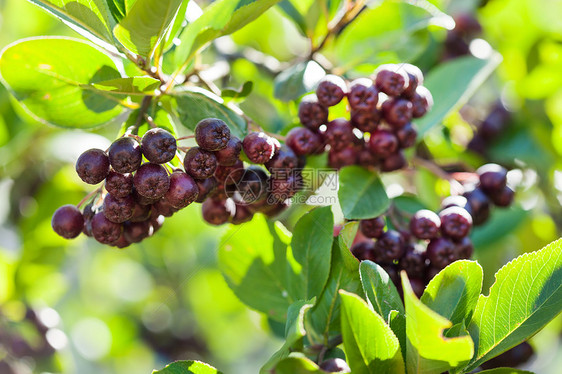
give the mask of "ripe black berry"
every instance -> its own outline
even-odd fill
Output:
[[[267,197],[268,181],[268,176],[264,170],[256,166],[252,166],[244,170],[244,174],[240,180],[236,185],[236,188],[240,194],[243,202],[250,204],[263,201]]]
[[[439,216],[435,212],[428,210],[424,209],[416,212],[410,221],[410,231],[416,238],[421,239],[432,239],[438,236],[441,223]]]
[[[242,144],[241,140],[234,136],[231,137],[227,144],[225,148],[215,152],[216,159],[219,165],[227,166],[231,166],[235,164],[239,159],[240,154],[242,149]]]
[[[357,163],[358,152],[356,148],[352,147],[348,147],[340,150],[332,149],[331,148],[328,154],[328,166],[335,169],[340,169],[346,166],[353,165]]]
[[[398,140],[396,136],[391,132],[387,130],[377,130],[372,133],[368,143],[370,148],[374,155],[380,158],[384,158],[390,156],[398,150]]]
[[[459,240],[468,235],[472,227],[472,217],[464,208],[458,207],[450,207],[440,212],[439,216],[441,220],[441,230],[442,234],[455,240]]]
[[[124,198],[132,193],[133,185],[133,178],[132,174],[122,174],[115,171],[111,170],[105,180],[105,187],[108,192],[115,197],[120,198]]]
[[[408,84],[408,76],[401,70],[397,66],[393,65],[382,65],[377,69],[376,74],[375,82],[376,86],[379,90],[392,97],[396,97],[403,93],[406,88]]]
[[[128,221],[135,222],[145,221],[149,219],[151,215],[152,205],[143,205],[139,203],[138,203],[137,199],[133,197],[134,201],[135,199],[135,204],[133,210],[133,216]]]
[[[379,164],[379,158],[375,155],[373,153],[367,145],[362,146],[357,152],[357,163],[362,166],[367,167],[375,166]]]
[[[294,196],[298,191],[302,189],[303,181],[301,173],[297,171],[292,171],[294,172],[289,172],[284,175],[279,174],[275,177],[269,178],[269,191],[272,201],[279,202],[284,201]]]
[[[353,244],[350,249],[353,255],[360,261],[367,260],[374,261],[376,260],[375,255],[375,242],[372,240],[366,240]]]
[[[78,208],[72,205],[64,205],[56,210],[52,218],[51,224],[54,231],[63,238],[70,239],[77,237],[84,229],[84,217]]]
[[[402,96],[407,98],[411,98],[414,94],[418,86],[423,84],[423,75],[421,71],[417,66],[410,64],[403,64],[402,67],[408,76],[408,82],[407,86],[403,92]]]
[[[227,185],[238,183],[244,174],[244,167],[243,163],[240,159],[238,162],[231,166],[223,166],[219,165],[216,170],[214,176],[218,183],[222,184]]]
[[[136,170],[140,167],[142,160],[141,146],[133,137],[121,137],[113,142],[109,148],[108,152],[110,164],[115,171],[122,174],[130,173]]]
[[[341,101],[345,95],[347,89],[345,81],[341,77],[334,75],[326,75],[319,83],[316,91],[316,95],[319,103],[326,107],[337,105]]]
[[[351,124],[358,129],[364,132],[371,132],[375,131],[379,124],[382,116],[380,112],[376,109],[372,110],[352,110],[350,114]]]
[[[361,220],[359,229],[366,237],[371,238],[380,238],[384,231],[385,223],[384,217],[380,216],[375,218]]]
[[[178,211],[180,209],[173,207],[164,197],[153,204],[153,210],[151,214],[156,216],[161,215],[165,217],[170,217]]]
[[[441,204],[441,208],[444,209],[454,206],[460,207],[463,208],[467,207],[468,203],[468,200],[463,196],[458,195],[460,196],[449,196],[444,199],[443,200]]]
[[[197,184],[199,193],[197,197],[196,202],[201,203],[211,194],[215,191],[218,185],[216,178],[212,177],[204,179],[196,179],[195,181]]]
[[[396,130],[395,134],[399,141],[400,148],[408,148],[413,146],[416,144],[417,136],[417,131],[416,126],[411,123],[409,123],[397,130]]]
[[[396,171],[405,167],[407,163],[406,159],[403,152],[397,152],[393,154],[382,159],[379,167],[381,171],[386,172]]]
[[[87,236],[90,237],[92,236],[91,225],[91,221],[96,212],[94,209],[93,202],[90,203],[84,207],[82,214],[84,222],[83,228],[82,232]]]
[[[164,167],[158,164],[150,163],[144,163],[137,171],[134,176],[134,181],[133,179],[134,186],[138,194],[150,199],[160,199],[168,190],[170,182],[169,177]]]
[[[189,174],[196,179],[205,179],[211,177],[215,172],[218,164],[216,157],[213,153],[206,151],[198,147],[192,147],[187,151],[185,155],[184,162],[185,171]]]
[[[426,253],[427,257],[430,261],[431,265],[436,268],[443,268],[450,264],[458,259],[457,251],[455,250],[455,246],[453,242],[449,239],[445,238],[437,238],[431,240],[427,247]]]
[[[382,111],[385,121],[391,125],[396,128],[400,128],[404,126],[410,122],[412,118],[413,114],[413,107],[412,102],[405,99],[397,98],[393,98],[385,101],[382,105]]]
[[[381,235],[375,244],[375,256],[376,262],[386,263],[390,263],[401,258],[404,253],[404,245],[402,237],[400,233],[394,230],[388,230]]]
[[[470,259],[472,255],[474,250],[472,242],[470,238],[468,237],[464,237],[464,238],[457,242],[455,245],[456,256],[460,259]]]
[[[236,225],[238,225],[249,221],[253,218],[253,214],[249,208],[245,205],[236,204],[235,209],[235,213],[233,217],[232,218],[232,223]]]
[[[268,161],[265,165],[268,171],[273,175],[277,172],[285,172],[289,170],[297,169],[299,162],[298,158],[294,151],[290,148],[288,146],[284,145],[275,153],[271,160]]]
[[[332,358],[322,362],[319,366],[324,372],[335,373],[350,373],[351,371],[346,361],[340,358]]]
[[[327,122],[329,112],[327,108],[318,102],[318,98],[314,95],[306,95],[301,101],[299,105],[298,115],[300,120],[301,124],[312,130],[318,130],[319,127]]]
[[[149,221],[144,221],[140,222],[128,222],[124,223],[123,227],[124,227],[123,235],[129,243],[136,243],[140,242],[151,235],[151,225]]]
[[[90,149],[81,154],[76,163],[76,171],[79,177],[85,182],[89,184],[97,184],[103,181],[109,173],[110,162],[108,157],[102,149]]]
[[[124,198],[117,198],[110,194],[107,194],[104,199],[103,206],[103,213],[107,219],[113,222],[118,223],[122,223],[130,219],[133,215],[133,211],[135,206],[135,202],[132,196],[130,194]]]
[[[403,256],[399,260],[399,267],[401,270],[405,270],[410,278],[424,278],[426,266],[425,261],[426,260],[424,251],[418,250],[413,246],[408,246]]]
[[[92,227],[92,233],[95,239],[99,242],[103,244],[111,244],[119,239],[122,233],[123,228],[122,224],[116,223],[108,220],[102,212],[100,212],[95,214],[93,218],[91,223]]]
[[[176,140],[172,134],[165,130],[160,128],[153,128],[146,132],[143,137],[141,143],[141,149],[144,156],[152,163],[161,164],[171,161],[175,156],[177,149],[177,145]]]
[[[216,151],[226,148],[231,136],[230,130],[224,121],[214,118],[208,118],[200,121],[195,128],[195,138],[198,145],[203,149],[209,151]]]
[[[199,191],[198,187],[194,179],[189,175],[182,171],[175,171],[170,177],[170,186],[164,197],[169,204],[176,208],[180,209],[187,206],[197,199]]]
[[[489,218],[490,212],[490,200],[480,188],[476,188],[471,191],[467,191],[462,195],[467,199],[468,203],[469,212],[472,216],[474,226],[475,225],[479,225],[485,222]]]
[[[307,128],[297,127],[289,131],[286,138],[286,145],[290,147],[294,151],[296,155],[300,156],[313,154],[323,149],[323,142],[319,134],[316,133]]]
[[[503,189],[490,195],[490,197],[492,201],[496,206],[503,207],[508,207],[513,202],[514,196],[514,192],[510,187],[506,186]]]
[[[272,138],[266,134],[262,132],[252,132],[245,137],[242,143],[242,146],[247,157],[253,163],[259,164],[263,164],[270,160],[273,156],[274,152],[274,143]]]
[[[351,109],[356,110],[360,110],[375,111],[378,101],[378,96],[379,92],[370,79],[364,78],[359,78],[351,82],[349,91],[348,95],[348,99]]]
[[[416,90],[416,93],[412,96],[411,101],[413,108],[412,114],[413,118],[419,118],[426,114],[433,105],[433,99],[431,94],[429,90],[423,86],[419,86]]]
[[[119,238],[115,241],[109,244],[111,246],[113,246],[121,249],[127,247],[131,244],[127,239],[124,234],[124,232],[122,232]]]
[[[490,163],[482,166],[477,170],[480,180],[480,187],[488,194],[492,194],[499,191],[503,190],[506,185],[507,181],[507,170],[499,165]]]
[[[202,215],[205,221],[213,225],[221,225],[229,221],[233,215],[234,204],[232,200],[212,199],[208,199],[203,202],[202,207]]]
[[[327,128],[323,135],[325,142],[331,146],[331,149],[337,150],[341,150],[349,146],[353,141],[356,137],[353,132],[353,128],[350,122],[343,118],[339,118],[332,121],[327,124]]]

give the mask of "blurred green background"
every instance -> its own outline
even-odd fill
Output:
[[[277,327],[261,315],[246,308],[231,292],[216,267],[217,242],[226,228],[211,227],[202,221],[197,203],[169,218],[158,235],[123,250],[102,246],[84,236],[68,242],[51,231],[50,218],[57,206],[78,203],[92,188],[81,182],[74,172],[74,163],[80,153],[90,147],[106,148],[121,126],[117,123],[89,133],[48,127],[32,119],[0,85],[0,362],[0,373],[9,373],[7,363],[18,373],[148,373],[175,359],[201,359],[228,373],[255,373],[282,342],[274,336]],[[503,62],[465,107],[427,135],[424,144],[440,164],[461,162],[475,167],[487,161],[495,161],[517,169],[510,173],[510,183],[517,183],[517,203],[507,211],[497,210],[489,224],[473,233],[477,258],[486,270],[486,286],[492,284],[494,271],[522,252],[536,250],[560,236],[562,220],[562,0],[438,1],[428,1],[447,13],[474,12],[484,28],[481,37],[503,56]],[[278,7],[204,53],[204,61],[220,70],[229,61],[230,70],[216,85],[238,87],[247,80],[254,81],[254,90],[241,107],[265,129],[284,132],[296,121],[296,105],[273,98],[274,76],[307,53],[310,43]],[[375,3],[323,51],[327,61],[350,78],[364,74],[380,63],[405,61],[415,63],[428,72],[439,60],[447,31],[435,26],[423,27],[411,25],[412,10],[395,0]],[[78,36],[72,30],[40,9],[23,0],[0,0],[0,44],[1,48],[18,39],[42,35]],[[538,354],[525,367],[537,373],[559,373],[562,366],[561,330],[562,318],[556,319],[531,341]],[[476,125],[484,119],[499,98],[514,113],[507,129],[488,146],[484,155],[464,151]],[[443,184],[426,171],[385,175],[387,186],[399,184],[406,191],[418,193],[423,204],[437,208],[439,199],[447,194]],[[314,1],[296,1],[299,10],[316,26],[312,40],[318,40],[327,26]],[[250,52],[261,65],[235,56]],[[290,228],[298,209],[284,219]]]

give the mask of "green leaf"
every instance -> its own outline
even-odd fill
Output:
[[[240,89],[228,88],[222,90],[221,93],[221,97],[224,98],[228,98],[234,100],[238,100],[246,98],[252,91],[253,87],[253,82],[251,81],[246,81],[242,86]]]
[[[366,219],[375,217],[385,212],[388,208],[390,203],[383,184],[378,175],[374,172],[363,168],[359,166],[349,166],[344,168],[340,171],[339,178],[340,184],[338,194],[339,199],[345,218],[350,219]]]
[[[317,208],[302,216],[295,226],[291,243],[294,258],[301,266],[299,288],[303,293],[299,298],[304,299],[308,299],[320,295],[328,278],[330,271],[330,262],[333,237],[333,231],[334,221],[330,206],[327,207]]]
[[[399,341],[385,321],[380,315],[372,311],[366,303],[359,296],[343,291],[339,291],[342,302],[341,328],[347,360],[353,373],[362,374],[381,374],[388,373],[396,374],[405,373],[404,363],[400,349]]]
[[[71,38],[46,37],[21,40],[6,47],[0,55],[0,78],[2,82],[30,113],[37,117],[40,121],[58,126],[72,128],[93,128],[110,120],[122,112],[118,98],[108,92],[97,90],[90,84],[121,78],[113,61],[98,48],[89,43]]]
[[[168,365],[160,370],[154,370],[151,374],[222,374],[221,372],[209,365],[205,363],[198,361],[177,361]]]
[[[481,295],[479,299],[471,322],[467,328],[475,343],[476,351],[470,363],[463,371],[468,372],[474,369],[484,362],[504,352],[532,336],[541,329],[562,311],[562,240],[559,239],[540,250],[536,252],[523,254],[500,269],[496,274],[496,280],[490,289],[489,296]]]
[[[302,354],[295,353],[279,362],[275,368],[274,374],[307,374],[316,373],[320,374],[325,372],[320,369],[317,364],[312,361]]]
[[[444,330],[452,326],[451,322],[430,309],[415,296],[405,272],[401,272],[406,314],[407,357],[406,361],[408,373],[438,374],[461,365],[469,361],[474,353],[474,345],[470,336],[447,338],[443,335]]]
[[[85,36],[96,42],[91,36],[113,44],[114,40],[111,30],[114,24],[111,13],[105,0],[27,0],[30,2],[42,8],[68,24],[80,29]]]
[[[510,368],[494,368],[496,369],[484,370],[477,373],[482,374],[535,374],[529,371],[521,370]]]
[[[115,94],[132,95],[146,96],[147,95],[155,95],[154,91],[160,87],[161,83],[159,80],[146,76],[141,77],[134,77],[120,78],[94,83],[90,85],[97,89]]]
[[[390,326],[399,341],[402,348],[402,355],[406,356],[406,325],[404,305],[396,288],[386,271],[376,263],[367,260],[360,263],[360,274],[362,286],[366,296],[373,308]]]
[[[234,135],[242,139],[247,134],[246,123],[244,118],[229,107],[223,105],[223,100],[219,97],[209,92],[202,89],[195,88],[191,90],[185,90],[175,94],[175,98],[177,105],[177,110],[181,123],[190,130],[194,130],[199,121],[206,118],[212,117],[221,119],[225,121]]]
[[[179,66],[191,58],[195,52],[206,45],[211,41],[221,36],[231,34],[254,20],[271,7],[281,0],[221,0],[215,2],[206,8],[202,16],[192,23],[187,26],[180,36],[181,42],[176,51],[176,62]]]
[[[350,249],[357,234],[359,227],[359,221],[351,221],[346,223],[340,232],[340,234],[337,239],[340,243],[339,246],[340,254],[343,264],[348,270],[353,272],[357,271],[359,262],[357,258],[351,253]]]
[[[114,19],[118,22],[126,15],[127,11],[126,7],[125,0],[107,0],[107,4],[109,8]]]
[[[319,64],[313,61],[299,63],[283,71],[275,78],[274,85],[274,97],[283,101],[289,101],[294,100],[306,93],[311,92],[319,82],[326,74],[323,68]]]
[[[224,235],[219,246],[218,261],[219,268],[222,272],[228,284],[239,299],[250,307],[266,314],[273,319],[279,321],[285,321],[287,310],[293,301],[286,287],[276,275],[273,267],[274,257],[273,249],[274,239],[270,232],[267,222],[262,216],[255,216],[252,221],[240,226],[232,226]]]
[[[186,18],[188,10],[188,5],[193,6],[199,7],[193,2],[190,4],[190,0],[183,0],[170,27],[168,29],[164,37],[164,42],[160,43],[161,55],[165,51],[169,50],[174,44],[174,39],[178,37],[181,30],[183,26],[184,22],[188,22]]]
[[[130,10],[120,23],[114,27],[113,32],[117,40],[126,48],[130,51],[147,59],[152,57],[156,47],[163,37],[175,16],[181,4],[182,0],[137,0]]]
[[[292,4],[290,0],[283,0],[279,2],[278,6],[288,18],[292,20],[296,25],[303,36],[307,36],[307,28],[306,21],[303,16],[296,7]]]
[[[458,324],[464,322],[468,326],[482,288],[483,276],[483,271],[481,266],[475,261],[462,260],[454,262],[438,273],[430,282],[427,286],[420,300],[431,309],[449,320],[454,324]]]
[[[501,56],[495,52],[489,59],[481,59],[470,56],[458,58],[439,65],[428,73],[423,85],[431,92],[434,101],[434,105],[428,113],[423,117],[415,121],[419,129],[418,136],[420,139],[432,128],[443,120],[449,113],[465,104],[468,99],[472,96],[478,87],[482,84],[501,62]]]

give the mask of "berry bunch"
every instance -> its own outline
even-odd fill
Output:
[[[298,156],[318,154],[328,151],[328,166],[338,169],[345,166],[357,164],[367,167],[376,167],[385,172],[401,169],[407,164],[402,150],[414,146],[418,132],[411,120],[424,116],[434,103],[429,91],[423,85],[423,75],[419,68],[411,64],[393,65],[381,65],[370,78],[359,78],[348,83],[343,78],[333,75],[326,75],[319,84],[315,93],[305,96],[300,103],[298,112],[300,121],[303,126],[292,129],[287,136],[287,144]],[[340,118],[329,120],[329,107],[339,104],[346,97],[350,119]]]
[[[361,238],[352,246],[351,251],[359,260],[371,260],[382,266],[388,273],[396,285],[400,285],[398,274],[400,270],[405,270],[409,277],[414,291],[418,296],[422,294],[426,284],[442,269],[456,260],[470,258],[473,252],[473,246],[469,236],[473,225],[482,224],[489,216],[491,203],[503,207],[510,205],[513,200],[514,193],[506,184],[507,171],[499,165],[487,164],[477,170],[479,182],[461,196],[450,196],[444,199],[439,213],[424,209],[416,212],[410,219],[408,229],[385,229],[386,224],[384,216],[359,221]]]
[[[455,22],[455,27],[447,32],[446,39],[444,43],[444,50],[442,56],[443,61],[471,54],[469,47],[471,41],[482,32],[482,28],[478,20],[471,14],[462,13],[453,17]]]
[[[477,125],[477,129],[474,136],[468,144],[467,147],[473,151],[480,154],[485,154],[488,146],[504,132],[509,125],[511,118],[511,114],[499,100],[493,107],[488,115],[481,123]]]

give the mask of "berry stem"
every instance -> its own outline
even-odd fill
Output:
[[[184,152],[190,151],[188,150],[192,147],[179,147],[178,145],[178,150],[180,150]]]
[[[458,195],[463,194],[464,190],[463,186],[450,174],[444,170],[438,165],[432,161],[428,160],[419,157],[415,157],[412,159],[414,166],[419,166],[427,170],[436,176],[442,179],[446,180],[450,183],[451,193]]]
[[[324,357],[327,351],[336,347],[341,344],[342,344],[343,340],[342,335],[337,335],[330,339],[327,343],[327,344],[322,346],[318,355],[317,360],[316,362],[319,364],[324,361]]]
[[[193,135],[187,135],[189,136],[180,137],[175,140],[179,141],[181,140],[192,139],[196,137]]]
[[[87,202],[93,197],[102,192],[102,187],[100,187],[96,189],[87,194],[77,205],[77,208],[80,208],[83,204]]]

